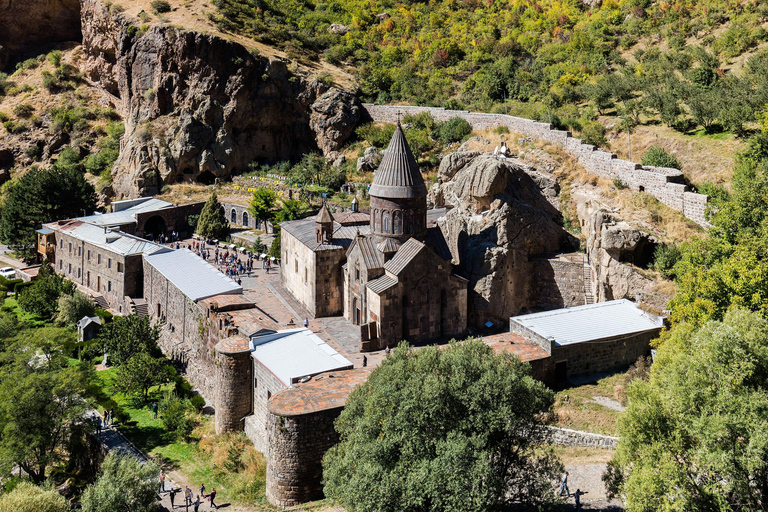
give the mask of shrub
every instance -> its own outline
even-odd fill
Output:
[[[444,144],[448,144],[462,141],[471,134],[472,130],[471,125],[464,119],[460,117],[453,117],[439,127],[439,139]]]
[[[190,399],[190,403],[198,412],[202,410],[206,403],[205,399],[200,395],[195,395]]]
[[[34,107],[29,104],[23,103],[14,107],[13,114],[21,118],[27,119],[32,116],[35,111]]]
[[[55,50],[50,52],[47,56],[48,59],[51,64],[56,67],[59,67],[61,63],[61,59],[62,55],[60,50]]]
[[[671,245],[663,244],[656,247],[654,254],[653,268],[659,272],[665,278],[670,279],[675,277],[674,267],[681,257],[681,250],[675,245]]]
[[[394,125],[386,125],[379,127],[371,123],[360,126],[355,130],[358,137],[366,141],[373,146],[380,148],[385,148],[391,139],[395,129]]]
[[[580,136],[584,143],[593,145],[599,147],[605,147],[609,145],[605,135],[605,128],[601,123],[594,121],[584,123]]]
[[[642,165],[646,166],[661,167],[674,168],[679,170],[681,168],[680,164],[676,158],[661,147],[657,145],[653,145],[647,149],[642,159]]]
[[[171,6],[168,1],[162,0],[153,0],[151,3],[151,7],[156,14],[162,13],[166,13],[171,11]]]

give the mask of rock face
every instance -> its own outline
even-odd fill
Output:
[[[499,326],[507,322],[510,316],[536,303],[533,294],[535,276],[531,257],[556,252],[572,244],[573,240],[559,224],[560,213],[547,199],[546,195],[557,195],[555,181],[512,159],[498,159],[492,155],[466,152],[447,156],[442,161],[439,173],[439,182],[430,188],[429,201],[436,206],[452,207],[439,223],[450,249],[454,264],[458,265],[460,272],[469,279],[469,323],[479,327],[490,321]]]
[[[319,81],[309,81],[290,73],[284,62],[251,55],[244,47],[214,36],[186,31],[167,26],[155,26],[142,35],[122,14],[114,14],[99,0],[82,0],[83,42],[88,77],[111,94],[127,125],[120,156],[113,171],[113,188],[117,198],[157,193],[163,185],[184,182],[210,183],[245,170],[253,160],[273,161],[295,159],[303,153],[319,149],[328,154],[337,150],[351,133],[361,116],[361,106],[352,94],[330,87]]]
[[[658,242],[655,238],[627,223],[616,214],[611,212],[592,201],[573,195],[577,202],[578,215],[582,222],[584,234],[587,236],[586,249],[594,275],[595,296],[597,301],[602,301],[626,298],[638,302],[643,301],[646,293],[653,289],[653,281],[642,275],[634,265],[645,267],[651,262],[654,250]]]
[[[8,54],[27,46],[54,42],[73,41],[81,41],[80,0],[0,0],[0,71]]]

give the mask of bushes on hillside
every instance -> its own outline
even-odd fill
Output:
[[[679,161],[674,156],[658,145],[653,145],[647,149],[642,159],[642,165],[648,166],[661,167],[680,169],[681,167]]]

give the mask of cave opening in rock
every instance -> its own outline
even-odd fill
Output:
[[[155,215],[148,219],[145,223],[144,228],[144,232],[145,236],[152,234],[155,238],[157,235],[166,233],[166,229],[167,229],[165,221],[161,216]]]
[[[211,185],[215,183],[216,177],[212,172],[208,171],[204,171],[198,175],[195,182],[206,185]]]
[[[647,269],[650,268],[654,261],[654,256],[658,243],[652,240],[645,239],[638,242],[634,249],[635,250],[623,252],[620,256],[619,261],[623,263],[630,263],[643,269]]]

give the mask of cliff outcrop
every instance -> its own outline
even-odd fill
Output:
[[[225,178],[243,171],[255,160],[271,161],[295,159],[303,153],[320,150],[327,155],[333,154],[350,135],[361,116],[361,106],[353,94],[292,73],[285,62],[252,55],[241,45],[211,35],[187,31],[172,26],[154,26],[143,32],[121,13],[114,13],[99,0],[82,0],[83,38],[86,75],[111,95],[126,125],[120,156],[113,171],[113,188],[116,198],[158,193],[163,185],[184,182],[213,183],[216,178]]]
[[[534,304],[535,276],[532,257],[557,252],[572,245],[573,239],[560,225],[561,214],[546,197],[556,197],[557,185],[555,181],[537,170],[514,159],[497,158],[493,155],[467,152],[445,156],[441,165],[438,182],[430,189],[429,200],[436,206],[448,206],[450,211],[438,221],[451,251],[453,262],[469,280],[470,324],[481,326],[490,321],[498,326],[508,322],[509,317]]]
[[[26,47],[57,42],[81,41],[80,0],[0,0],[0,70],[2,70],[7,60],[12,53]]]

